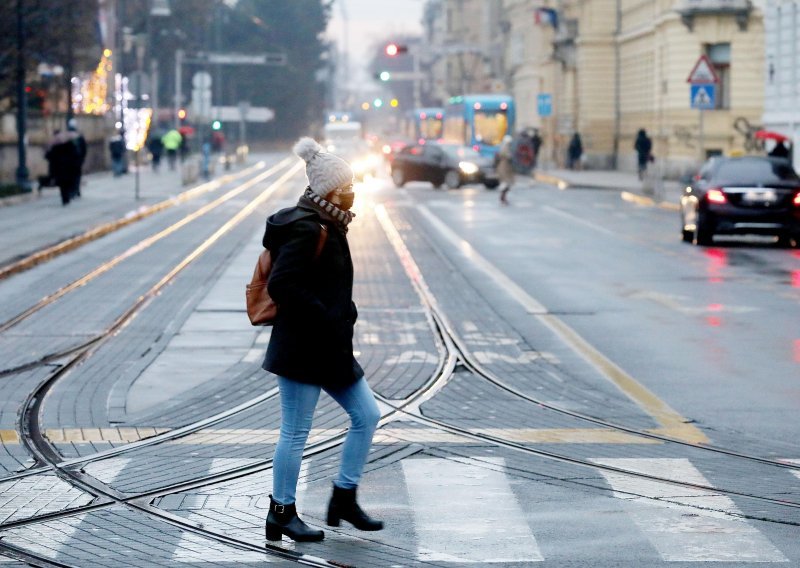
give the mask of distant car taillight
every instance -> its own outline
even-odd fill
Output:
[[[794,196],[793,205],[796,206],[800,207],[800,192]]]
[[[711,189],[706,193],[708,202],[718,204],[723,204],[727,202],[727,198],[721,189]]]

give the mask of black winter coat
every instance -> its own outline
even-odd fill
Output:
[[[269,293],[278,306],[278,315],[273,327],[267,352],[262,367],[269,372],[296,381],[336,389],[348,386],[363,376],[363,370],[353,356],[353,334],[357,311],[352,299],[353,277],[353,265],[345,233],[334,222],[322,218],[316,210],[300,205],[277,212],[268,218],[262,245],[271,251],[273,263],[268,283]],[[328,236],[319,257],[314,259],[321,229],[320,222],[328,226]]]

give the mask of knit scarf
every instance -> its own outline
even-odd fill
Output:
[[[314,210],[320,214],[323,219],[333,222],[339,226],[343,232],[347,232],[349,224],[355,216],[353,212],[340,209],[314,192],[313,192],[309,186],[297,204]]]

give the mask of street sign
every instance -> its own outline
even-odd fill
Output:
[[[552,115],[552,95],[549,93],[541,93],[537,95],[537,110],[540,117],[548,117]]]
[[[690,87],[690,96],[691,108],[706,110],[713,110],[716,106],[715,102],[716,94],[716,85],[712,84],[692,84]]]
[[[192,80],[192,86],[196,89],[201,90],[210,89],[212,82],[212,78],[210,73],[203,71],[199,71],[194,74]]]
[[[243,112],[241,106],[215,106],[209,109],[210,116],[225,122],[237,122],[241,120],[248,122],[268,122],[274,119],[275,113],[271,108],[263,107],[250,106]]]
[[[207,59],[208,63],[213,64],[242,65],[275,65],[282,66],[286,64],[287,60],[286,54],[280,53],[266,53],[253,55],[237,53],[212,53],[207,53]]]
[[[719,79],[714,69],[712,64],[706,55],[701,55],[695,64],[687,80],[688,83],[697,84],[717,84]]]

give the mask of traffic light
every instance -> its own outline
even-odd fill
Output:
[[[385,48],[385,54],[390,57],[394,57],[400,54],[408,52],[408,46],[400,44],[393,43],[389,43]]]
[[[375,98],[373,102],[373,106],[376,108],[380,108],[383,104],[383,102],[381,98]]]
[[[187,116],[187,111],[184,109],[182,108],[178,110],[178,118],[181,120],[185,120]]]
[[[390,80],[391,78],[391,74],[387,71],[381,71],[379,75],[380,80],[385,82]]]
[[[394,98],[392,100],[391,98],[390,105],[391,107],[396,108],[399,106],[399,102],[398,99]]]
[[[220,130],[222,126],[221,121],[217,120],[214,120],[212,124],[212,129],[216,131]]]

